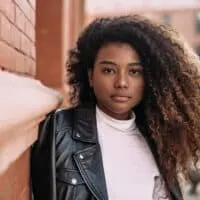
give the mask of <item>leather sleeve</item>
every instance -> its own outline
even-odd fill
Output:
[[[31,178],[32,190],[34,198],[34,200],[56,200],[56,185],[55,164],[55,126],[55,120],[56,122],[55,116],[55,112],[51,112],[44,121],[41,122],[39,128],[39,132],[38,139],[34,145],[33,146],[31,152]]]

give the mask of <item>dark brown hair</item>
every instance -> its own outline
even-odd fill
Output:
[[[186,43],[181,40],[179,35],[168,26],[155,23],[145,18],[138,16],[121,16],[119,17],[109,17],[99,18],[95,20],[83,31],[78,40],[75,48],[70,51],[69,60],[67,64],[67,70],[69,77],[69,83],[74,89],[72,94],[72,102],[77,96],[77,90],[79,94],[78,99],[80,102],[95,101],[91,96],[91,89],[89,85],[87,72],[89,68],[93,68],[96,56],[100,48],[107,43],[116,42],[127,43],[137,50],[140,56],[144,70],[145,87],[144,98],[140,105],[134,109],[137,117],[137,122],[138,126],[154,147],[158,160],[161,171],[169,185],[173,184],[177,177],[177,173],[181,172],[187,180],[190,171],[191,163],[196,163],[199,150],[200,121],[200,93],[199,58]]]

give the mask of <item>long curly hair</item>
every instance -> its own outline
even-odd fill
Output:
[[[126,43],[132,46],[138,53],[141,59],[144,72],[145,88],[143,100],[134,110],[136,114],[136,122],[141,131],[148,140],[150,145],[156,155],[157,162],[168,186],[174,184],[177,180],[177,175],[180,171],[187,181],[192,163],[197,163],[200,146],[200,121],[200,78],[199,71],[200,63],[199,58],[193,51],[170,26],[159,24],[143,17],[135,15],[133,16],[105,17],[94,20],[81,34],[74,49],[70,50],[69,57],[67,64],[68,83],[73,89],[71,93],[71,97],[72,103],[77,103],[77,99],[80,103],[87,102],[94,102],[95,98],[89,85],[88,76],[88,69],[93,69],[95,59],[99,50],[103,45],[114,42]]]

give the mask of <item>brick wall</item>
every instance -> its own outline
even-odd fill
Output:
[[[0,65],[0,69],[16,73],[23,74],[31,76],[35,76],[36,71],[35,60],[35,18],[36,0],[0,0]],[[0,200],[28,200],[30,195],[29,176],[29,154],[30,150],[26,150],[17,160],[13,162],[11,166],[7,169],[5,173],[0,174]],[[11,135],[13,133],[8,133]]]
[[[0,91],[1,95],[0,114],[0,200],[30,200],[30,182],[29,169],[30,147],[37,138],[39,122],[44,119],[46,114],[55,109],[61,104],[61,100],[60,95],[41,84],[41,82],[60,91],[65,95],[64,99],[67,103],[67,91],[65,83],[65,66],[68,48],[74,43],[74,37],[69,36],[72,34],[77,35],[83,22],[83,12],[84,0],[37,0],[20,0],[0,0]],[[20,75],[27,75],[32,78],[22,76]],[[36,52],[36,43],[37,45],[37,55]],[[74,12],[70,12],[71,8]],[[72,25],[76,22],[76,26]],[[40,81],[34,80],[39,79]]]
[[[18,160],[13,164],[10,166],[6,173],[0,176],[0,199],[3,200],[28,200],[30,196],[29,177],[29,167],[27,164],[29,161],[30,153],[28,149],[24,154],[22,154]]]
[[[35,65],[35,16],[36,0],[1,0],[0,3],[0,53],[1,51],[0,58],[0,64],[1,68],[6,70],[13,71],[29,75],[34,76],[36,68]]]

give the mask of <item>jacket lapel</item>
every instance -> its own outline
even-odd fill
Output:
[[[85,182],[92,193],[96,199],[101,200],[108,200],[105,177],[104,173],[102,157],[100,147],[98,143],[97,134],[96,118],[95,111],[95,107],[92,105],[86,105],[82,107],[75,110],[74,115],[74,122],[73,139],[79,142],[84,142],[84,148],[76,152],[73,156],[75,162]]]
[[[103,168],[101,155],[99,146],[95,145],[92,146],[79,152],[78,152],[73,156],[76,163],[85,182],[88,186],[90,190],[96,198],[96,199],[101,200],[108,200],[106,186]]]

